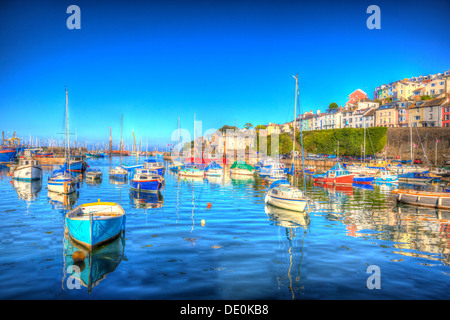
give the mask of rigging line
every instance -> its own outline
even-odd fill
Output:
[[[422,149],[425,157],[427,161],[428,166],[430,165],[429,161],[423,146],[422,141],[418,132],[417,126],[416,125],[416,130],[419,140],[421,144]]]

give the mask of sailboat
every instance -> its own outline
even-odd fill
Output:
[[[118,166],[114,168],[109,170],[110,179],[111,178],[122,179],[126,179],[128,174],[128,171],[120,166]],[[122,162],[123,147],[122,130],[123,119],[123,115],[121,115],[121,129],[120,148],[120,162]]]
[[[68,91],[66,88],[66,108],[65,131],[65,163],[60,169],[53,171],[52,175],[48,179],[47,186],[48,184],[48,191],[59,193],[69,194],[76,191],[78,184],[75,178],[71,175],[70,170],[70,166],[71,164],[69,160],[70,156],[69,120],[68,107]]]
[[[307,204],[307,199],[302,191],[296,187],[292,186],[288,180],[275,180],[270,186],[265,197],[265,203],[277,207],[284,209],[301,212],[304,211]],[[294,122],[297,115],[297,105],[298,83],[298,74],[294,77],[296,81],[295,96],[295,107]],[[295,124],[294,127],[294,136],[293,147],[292,156],[293,154],[292,173],[296,172],[295,171],[294,159],[295,151]],[[303,153],[303,147],[302,150]]]

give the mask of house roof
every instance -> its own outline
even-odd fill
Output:
[[[445,98],[440,98],[438,99],[428,100],[423,103],[422,106],[422,107],[439,106],[447,99]]]

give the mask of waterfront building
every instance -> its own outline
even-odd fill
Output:
[[[447,100],[444,98],[437,98],[439,99],[428,100],[424,102],[421,106],[423,110],[422,127],[440,127],[442,124],[442,105]]]
[[[409,127],[409,107],[414,103],[411,101],[402,101],[397,103],[398,117],[397,124],[398,122],[398,127]]]
[[[411,126],[414,127],[420,127],[422,126],[423,116],[423,108],[420,107],[423,103],[423,101],[416,101],[416,102],[412,104],[409,108],[409,121]]]
[[[450,98],[447,98],[445,102],[441,105],[442,109],[442,127],[450,127]]]
[[[396,102],[391,102],[382,105],[376,109],[376,126],[393,127],[397,127],[398,125],[398,116],[397,111]]]

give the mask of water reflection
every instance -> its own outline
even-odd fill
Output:
[[[142,209],[157,208],[164,206],[164,200],[163,196],[161,192],[147,192],[130,189],[130,201],[133,207],[138,209]]]
[[[36,200],[37,197],[42,188],[42,179],[30,181],[24,181],[14,180],[13,178],[13,186],[15,189],[18,195],[19,199],[21,199],[27,201],[27,202]]]
[[[78,192],[74,192],[69,194],[63,194],[50,191],[48,191],[47,198],[53,209],[57,209],[68,210],[73,209],[73,208],[77,201],[79,194]]]
[[[300,298],[304,287],[302,281],[303,279],[301,271],[301,266],[304,254],[303,248],[308,227],[310,223],[309,215],[305,212],[295,212],[266,205],[265,211],[273,225],[283,227],[279,232],[279,239],[278,256],[281,261],[278,265],[277,275],[278,289],[283,291],[287,289],[291,300]]]
[[[65,237],[64,242],[64,274],[63,283],[67,284],[75,279],[85,286],[89,292],[102,281],[105,279],[108,274],[114,272],[124,257],[124,253],[125,241],[122,235],[111,242],[92,250],[88,250],[83,247],[78,245],[69,237]],[[75,261],[77,256],[80,257],[80,252],[82,252],[81,256],[85,256],[81,261]]]

